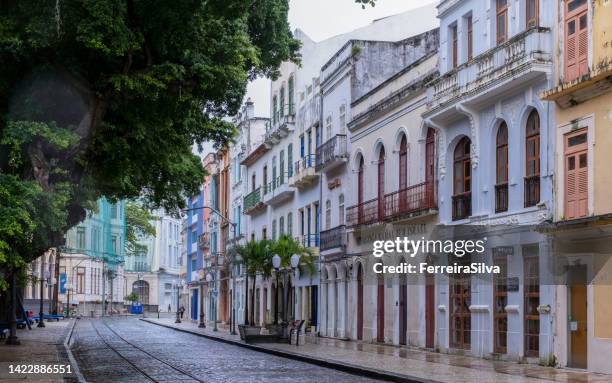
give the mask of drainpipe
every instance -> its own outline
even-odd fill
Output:
[[[322,264],[320,252],[320,240],[319,242],[319,281],[317,291],[317,323],[318,333],[320,333],[322,307],[321,306],[321,274]],[[322,199],[322,193],[323,187],[322,174],[320,174],[319,179],[319,208],[318,214],[319,230],[320,232],[321,219],[321,215],[322,209],[320,208]],[[320,98],[319,125],[319,129],[322,129],[323,115],[323,92],[320,88]],[[321,140],[322,132],[319,135],[319,140]],[[317,147],[319,144],[317,141]]]

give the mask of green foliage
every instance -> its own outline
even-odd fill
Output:
[[[139,295],[134,292],[133,292],[126,296],[125,296],[124,300],[130,302],[135,302],[139,300]]]
[[[372,7],[374,7],[376,3],[376,0],[355,0],[355,3],[357,3],[361,5],[362,9],[365,9],[367,5],[370,5]]]
[[[133,1],[87,0],[52,2],[22,1],[0,1],[0,175],[0,267],[17,267],[16,257],[27,263],[50,247],[62,244],[65,231],[85,218],[85,208],[102,195],[111,200],[142,198],[151,207],[164,206],[168,212],[184,206],[184,195],[196,195],[204,174],[200,159],[191,152],[192,145],[212,141],[219,147],[227,144],[234,136],[234,127],[224,119],[236,113],[244,97],[248,80],[261,75],[275,77],[283,60],[299,61],[299,42],[293,38],[287,20],[288,0]],[[136,214],[136,222],[143,226],[143,214]]]
[[[283,234],[275,241],[270,244],[272,254],[278,254],[281,260],[281,267],[285,267],[287,268],[291,266],[291,257],[294,253],[300,256],[298,266],[302,271],[306,271],[312,275],[315,273],[314,258],[310,249],[304,247],[296,240],[285,234]]]
[[[151,223],[156,219],[141,203],[128,201],[125,206],[126,236],[125,249],[126,255],[130,256],[147,251],[147,246],[139,242],[146,237],[154,237],[156,234],[155,226]]]

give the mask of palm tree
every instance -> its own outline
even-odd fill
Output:
[[[315,272],[315,259],[310,249],[303,246],[300,242],[286,234],[282,234],[276,241],[271,242],[270,249],[272,254],[277,254],[280,258],[280,268],[290,268],[292,255],[297,254],[299,257],[298,269],[300,270],[300,274],[307,272],[312,276]],[[285,285],[283,295],[286,301],[287,289]],[[286,318],[286,313],[282,312],[283,318]],[[278,292],[274,298],[276,300],[278,296]],[[278,307],[278,302],[276,301],[276,307]],[[284,307],[286,311],[288,308]]]
[[[270,242],[266,240],[251,240],[244,245],[240,244],[234,245],[230,251],[230,262],[235,262],[235,264],[241,264],[245,266],[245,287],[245,324],[249,325],[253,325],[255,321],[254,316],[255,287],[257,273],[261,274],[265,279],[271,275],[272,266],[271,261]],[[250,276],[253,282],[251,294],[251,303],[252,307],[249,313],[249,298],[248,294],[249,278]]]

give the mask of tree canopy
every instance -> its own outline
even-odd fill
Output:
[[[288,0],[127,1],[87,0],[44,2],[29,0],[2,0],[0,4],[0,171],[0,209],[16,210],[16,220],[3,217],[0,223],[0,257],[6,258],[6,246],[14,249],[27,261],[37,257],[49,247],[61,244],[64,232],[85,217],[85,207],[102,195],[111,200],[140,197],[151,206],[162,206],[171,211],[183,206],[184,196],[196,193],[204,175],[200,160],[191,150],[192,145],[212,141],[218,146],[226,145],[232,139],[233,127],[223,119],[236,113],[241,103],[249,80],[259,76],[276,77],[281,61],[298,61],[299,42],[293,38],[287,19]],[[28,189],[16,198],[8,189]],[[37,229],[40,241],[33,243]],[[49,204],[54,209],[41,213]],[[16,246],[25,241],[26,247]]]

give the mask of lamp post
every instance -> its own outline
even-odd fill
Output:
[[[288,321],[287,315],[288,313],[288,304],[287,300],[288,296],[288,291],[287,287],[288,281],[288,267],[281,267],[281,257],[277,254],[275,254],[272,259],[272,263],[274,268],[277,273],[282,272],[283,282],[283,291],[282,312],[283,318],[281,324],[282,329],[281,334],[281,339],[286,339],[288,335],[287,333]],[[299,255],[293,254],[290,260],[290,266],[292,270],[296,269],[299,263]]]
[[[180,280],[176,282],[177,300],[176,318],[175,323],[181,323],[180,314],[180,289],[181,289],[183,285],[183,281],[181,280]]]
[[[72,283],[67,283],[65,286],[66,291],[67,289],[67,309],[66,316],[69,317],[71,316],[71,309],[70,311],[71,305],[71,301],[70,292],[72,289]]]
[[[40,279],[40,300],[39,321],[37,327],[42,328],[46,327],[44,323],[44,306],[43,302],[44,288],[44,281],[49,278],[49,273],[44,271],[44,263],[41,258]]]
[[[199,285],[201,288],[199,299],[199,305],[200,303],[199,312],[199,323],[198,327],[201,328],[206,328],[206,326],[204,318],[204,290],[203,285],[200,281]]]

